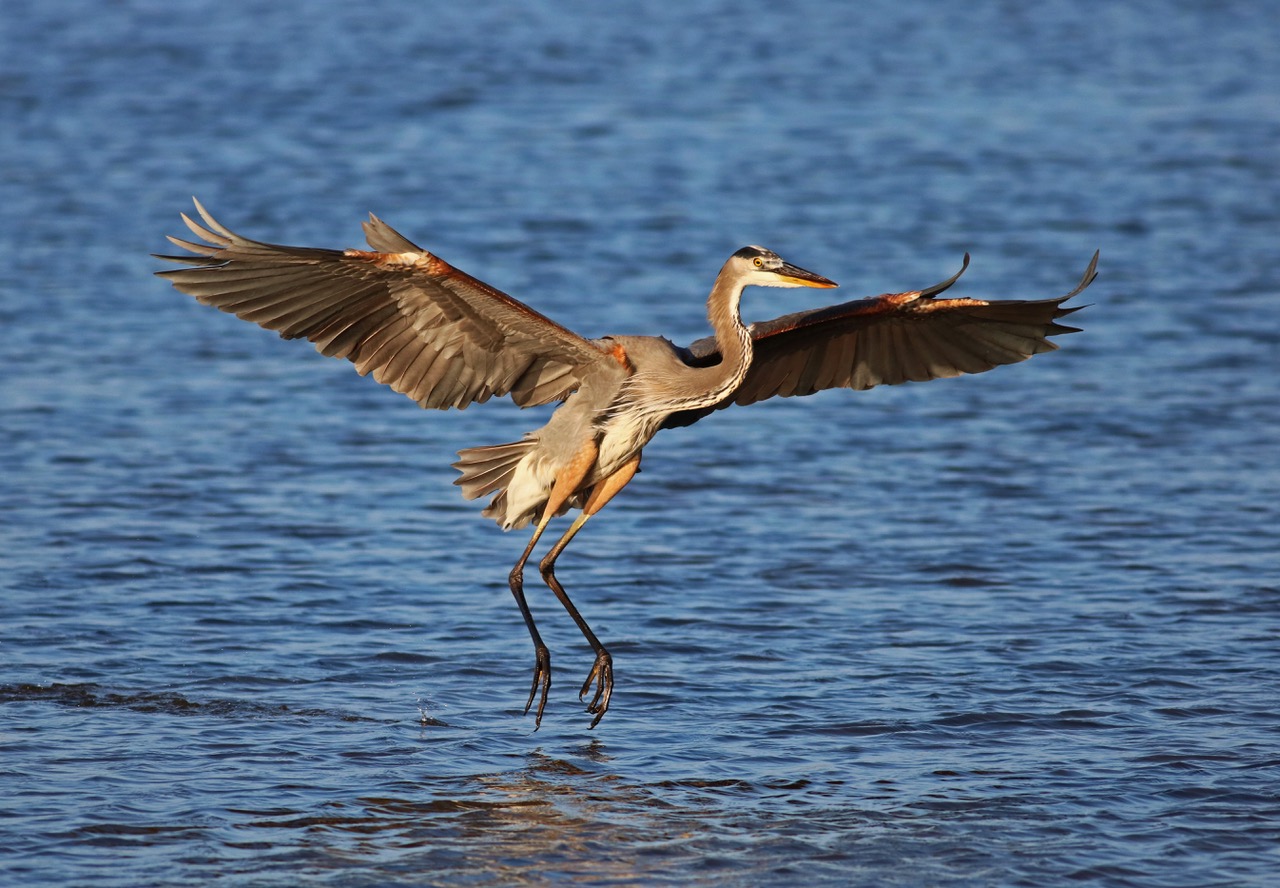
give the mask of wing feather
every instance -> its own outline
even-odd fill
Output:
[[[510,395],[520,407],[560,400],[580,386],[586,373],[624,373],[606,351],[494,288],[458,270],[409,241],[375,215],[362,225],[372,252],[331,250],[275,245],[243,238],[219,223],[196,201],[199,222],[183,213],[182,220],[199,241],[169,236],[169,241],[192,255],[157,257],[184,266],[157,272],[180,290],[207,304],[280,333],[281,337],[310,339],[322,354],[350,360],[362,375],[369,375],[427,407],[463,407],[496,395]]]
[[[1056,322],[1079,308],[1063,308],[1063,303],[1082,292],[1095,278],[1098,257],[1095,253],[1077,288],[1057,299],[988,301],[963,298],[936,298],[955,283],[970,263],[967,253],[961,270],[950,278],[924,290],[886,295],[788,315],[751,325],[755,353],[751,368],[739,389],[715,407],[675,414],[667,421],[669,426],[686,425],[728,404],[748,404],[776,396],[801,396],[831,388],[861,389],[984,372],[1000,365],[1018,362],[1059,347],[1048,338],[1079,330]],[[721,359],[714,336],[695,342],[684,351],[687,362],[695,366],[713,365]]]

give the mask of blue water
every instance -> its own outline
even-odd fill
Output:
[[[840,4],[831,2],[638,4],[181,3],[65,1],[8,8],[0,23],[0,883],[19,885],[513,885],[1267,885],[1280,870],[1280,21],[1265,3]],[[504,579],[525,538],[501,533],[458,497],[448,464],[459,447],[510,440],[543,420],[497,402],[460,413],[428,412],[310,350],[198,305],[150,275],[192,194],[249,237],[311,245],[358,246],[358,222],[371,209],[432,250],[584,334],[658,332],[684,343],[706,334],[702,302],[717,268],[737,246],[757,242],[842,283],[845,299],[931,284],[974,255],[958,295],[1044,299],[1070,290],[1096,248],[1101,272],[1060,351],[979,377],[738,407],[654,440],[642,474],[561,559],[560,577],[615,656],[617,691],[596,731],[575,697],[591,654],[546,589],[529,584],[556,677],[542,730],[521,714],[533,656]],[[744,301],[747,318],[775,317],[829,293],[755,289]]]

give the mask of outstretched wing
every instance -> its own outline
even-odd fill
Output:
[[[878,385],[890,385],[983,372],[1000,365],[1018,362],[1058,347],[1047,337],[1079,331],[1056,320],[1079,309],[1061,307],[1063,303],[1082,291],[1095,279],[1098,256],[1096,252],[1078,287],[1062,298],[1031,301],[989,301],[959,298],[935,298],[954,284],[970,263],[968,253],[958,274],[925,290],[879,296],[825,308],[794,313],[751,326],[755,358],[739,390],[715,407],[672,416],[667,425],[686,425],[729,404],[748,404],[775,396],[801,396],[832,388],[868,389]],[[686,359],[695,366],[713,365],[721,359],[714,336],[692,343]]]
[[[183,221],[205,244],[169,237],[170,241],[195,255],[157,257],[195,267],[158,271],[178,289],[202,302],[277,332],[284,338],[307,338],[324,355],[350,360],[362,375],[372,373],[375,379],[429,408],[459,407],[508,394],[522,407],[562,399],[578,387],[588,369],[619,365],[600,348],[507,295],[462,272],[414,244],[373,215],[363,226],[372,251],[342,251],[272,245],[243,238],[222,226],[196,201],[203,226],[183,213]]]

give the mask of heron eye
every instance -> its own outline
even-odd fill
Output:
[[[756,257],[753,262],[754,266],[758,268],[762,268],[764,264],[762,258]]]

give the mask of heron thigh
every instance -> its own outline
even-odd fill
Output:
[[[544,521],[551,516],[558,514],[569,500],[582,486],[584,480],[595,466],[599,451],[596,441],[592,439],[587,439],[566,465],[557,472],[544,509]]]
[[[613,473],[595,484],[583,507],[583,514],[587,516],[593,515],[601,509],[620,491],[630,482],[638,470],[640,465],[641,455],[637,453]]]

